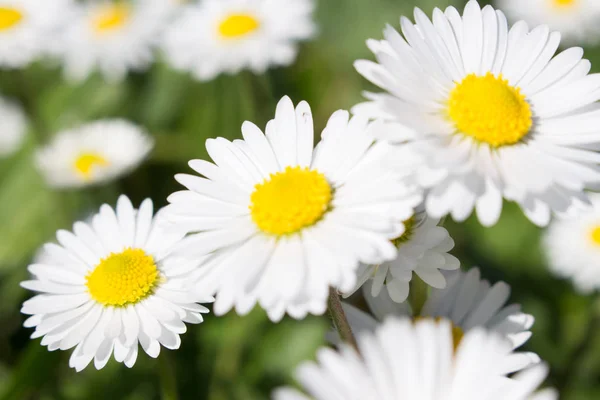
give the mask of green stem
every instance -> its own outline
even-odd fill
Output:
[[[160,357],[159,364],[159,375],[161,387],[161,400],[178,400],[177,386],[175,370],[175,366],[171,355],[167,351],[163,351]]]
[[[334,325],[338,332],[342,341],[350,345],[359,353],[359,349],[355,338],[342,306],[339,295],[335,289],[331,288],[329,296],[328,309]]]
[[[419,277],[415,274],[412,279],[410,283],[409,300],[410,305],[412,309],[413,316],[418,316],[421,312],[424,305],[428,297],[429,291],[429,286]]]

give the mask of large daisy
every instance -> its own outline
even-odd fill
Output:
[[[49,185],[56,187],[79,187],[97,184],[112,180],[126,174],[136,167],[147,157],[153,146],[153,139],[139,127],[126,120],[114,119],[116,120],[101,120],[89,123],[80,127],[58,133],[48,145],[37,151],[36,158],[37,166],[40,172],[46,179]]]
[[[439,225],[439,219],[428,217],[424,210],[420,209],[417,213],[404,222],[405,230],[402,235],[392,241],[398,249],[398,254],[394,260],[377,265],[361,265],[359,269],[357,288],[364,284],[367,280],[372,279],[371,290],[371,296],[378,296],[382,289],[386,290],[390,298],[397,302],[402,302],[406,300],[409,294],[410,283],[413,277],[413,273],[419,276],[424,282],[433,287],[442,289],[446,286],[446,280],[440,270],[454,270],[460,267],[459,259],[447,253],[454,247],[454,242],[445,228]]]
[[[397,162],[404,168],[408,159],[412,160],[418,182],[429,189],[425,203],[428,213],[435,218],[450,214],[458,221],[465,220],[475,208],[482,225],[493,225],[500,217],[503,198],[517,202],[530,220],[539,225],[547,225],[552,212],[563,214],[579,207],[587,201],[583,189],[600,183],[599,155],[595,150],[600,139],[600,108],[595,103],[600,97],[600,75],[588,75],[591,62],[582,59],[583,49],[572,48],[554,56],[560,41],[560,34],[543,25],[530,30],[522,20],[509,29],[503,13],[488,6],[481,9],[477,1],[469,1],[462,16],[454,7],[433,11],[433,22],[419,9],[415,9],[415,25],[403,16],[400,20],[403,36],[391,27],[385,28],[383,41],[370,40],[368,44],[379,62],[357,61],[358,72],[389,93],[367,94],[370,101],[352,109],[357,115],[382,118],[391,124],[380,137],[398,144]]]
[[[123,79],[129,70],[138,71],[146,69],[154,59],[153,46],[169,15],[169,4],[164,0],[124,0],[115,2],[109,1],[89,2],[78,7],[78,11],[71,21],[67,24],[55,47],[64,64],[65,74],[70,80],[82,80],[89,76],[93,71],[98,70],[108,81],[117,81]]]
[[[350,119],[347,111],[339,111],[333,114],[321,136],[321,142],[314,148],[311,110],[305,101],[295,107],[287,96],[278,103],[275,118],[266,125],[266,135],[254,124],[247,122],[242,125],[243,140],[209,139],[206,145],[214,164],[203,160],[190,161],[190,166],[204,177],[182,174],[175,178],[189,190],[174,193],[169,197],[168,216],[177,226],[191,233],[181,244],[181,250],[193,257],[204,257],[203,265],[198,272],[198,278],[205,284],[209,283],[216,293],[215,314],[220,315],[234,307],[239,314],[249,312],[257,302],[266,310],[272,320],[279,320],[285,312],[296,318],[302,318],[308,313],[323,314],[330,286],[343,291],[350,290],[356,283],[356,271],[359,262],[375,264],[395,258],[396,250],[391,241],[405,230],[402,222],[410,217],[421,196],[392,172],[382,166],[381,161],[390,148],[384,143],[374,143],[368,132],[376,127],[360,117]]]
[[[573,44],[590,43],[597,43],[600,39],[600,3],[595,0],[530,0],[526,1],[518,0],[496,0],[497,6],[505,11],[508,17],[515,20],[522,19],[536,25],[546,24],[552,29],[561,32],[563,40]]]
[[[315,33],[315,28],[312,18],[314,0],[288,0],[284,2],[277,0],[205,0],[184,9],[167,31],[162,47],[169,63],[176,68],[188,71],[201,80],[209,80],[222,73],[234,74],[243,69],[249,69],[256,73],[263,73],[271,66],[283,66],[291,64],[295,60],[298,50],[298,42],[311,38]]]
[[[600,194],[592,194],[591,199],[593,207],[575,218],[562,219],[553,221],[546,232],[543,241],[544,247],[551,270],[558,276],[571,279],[580,292],[587,293],[600,289]]]
[[[317,362],[306,362],[296,370],[296,377],[301,387],[313,400],[361,400],[365,399],[440,400],[526,400],[537,389],[547,372],[546,366],[538,366],[513,379],[509,378],[499,369],[509,346],[500,336],[480,330],[468,332],[456,349],[453,344],[451,326],[448,322],[420,321],[413,324],[410,320],[389,319],[374,332],[360,335],[358,339],[360,355],[344,344],[338,352],[330,348],[321,349],[317,355]],[[310,398],[292,388],[285,388],[275,391],[274,400],[305,400]]]
[[[51,351],[59,349],[66,350],[75,347],[69,365],[79,371],[83,369],[93,360],[97,369],[103,368],[113,354],[116,361],[132,367],[137,357],[139,344],[150,357],[158,357],[161,346],[176,350],[180,345],[180,335],[187,330],[185,323],[202,323],[202,315],[209,310],[198,303],[213,301],[212,297],[195,291],[188,278],[198,262],[178,257],[171,251],[184,236],[166,228],[159,212],[154,218],[152,202],[146,199],[136,211],[127,197],[121,195],[115,211],[107,205],[102,206],[99,213],[93,216],[90,223],[75,222],[72,233],[62,230],[57,232],[58,244],[45,244],[43,263],[28,266],[33,279],[21,283],[24,288],[41,293],[24,302],[21,312],[33,315],[25,321],[25,327],[35,327],[32,338],[42,337],[41,343]]]
[[[8,156],[17,150],[25,137],[27,126],[27,119],[21,107],[11,101],[4,98],[0,97],[0,121],[2,121],[0,128],[0,157]]]

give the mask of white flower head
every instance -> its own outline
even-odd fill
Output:
[[[126,120],[116,119],[112,120],[101,120],[89,123],[77,128],[60,132],[52,139],[51,143],[39,150],[36,155],[37,167],[50,186],[63,188],[70,187],[80,187],[98,184],[113,180],[128,173],[135,168],[147,157],[153,146],[153,139],[138,126]]]
[[[153,47],[169,16],[169,4],[163,0],[124,0],[115,2],[107,1],[91,2],[79,6],[78,12],[71,22],[67,24],[58,42],[55,46],[57,54],[63,61],[65,74],[69,80],[83,80],[97,69],[107,81],[113,82],[123,79],[129,71],[141,71],[146,69],[154,60]]]
[[[296,377],[303,390],[315,400],[333,400],[337,399],[352,400],[375,399],[431,400],[526,400],[537,388],[547,373],[546,366],[537,367],[514,379],[508,378],[501,368],[506,352],[510,351],[510,345],[498,335],[477,329],[466,334],[458,346],[454,348],[451,325],[446,321],[419,321],[413,324],[410,320],[390,318],[373,333],[364,333],[358,337],[360,356],[351,348],[343,345],[338,352],[329,348],[319,350],[316,363],[308,361],[296,369]],[[273,398],[277,400],[305,400],[310,398],[292,388],[284,388],[276,391]]]
[[[574,218],[557,219],[552,222],[545,234],[543,242],[549,265],[552,271],[558,276],[571,279],[578,290],[583,293],[590,293],[600,288],[600,194],[591,194],[592,208]]]
[[[438,225],[439,219],[428,217],[424,209],[420,209],[413,216],[404,222],[405,230],[401,235],[393,240],[394,245],[399,249],[395,259],[378,265],[368,265],[362,264],[359,270],[357,288],[364,284],[367,280],[372,279],[371,290],[373,296],[378,296],[383,287],[395,302],[403,302],[408,298],[410,283],[414,273],[430,286],[440,289],[446,287],[446,280],[440,270],[454,270],[460,267],[459,259],[447,253],[454,247],[454,242],[444,227]]]
[[[459,343],[465,334],[475,329],[483,328],[488,331],[496,333],[509,341],[513,350],[525,343],[531,336],[530,330],[534,322],[534,316],[522,312],[519,304],[506,304],[510,295],[510,286],[503,282],[498,282],[491,286],[487,280],[481,279],[479,268],[473,268],[466,272],[459,270],[446,272],[447,286],[443,289],[433,289],[422,308],[416,314],[407,303],[398,304],[384,291],[373,297],[370,283],[364,286],[363,293],[373,317],[345,302],[343,305],[350,323],[355,332],[374,331],[378,322],[389,316],[411,317],[417,319],[443,319],[451,322],[455,344]],[[540,361],[536,354],[528,352],[509,352],[502,363],[503,372],[509,373],[524,369]],[[333,335],[332,340],[337,339]]]
[[[25,136],[27,128],[27,119],[21,107],[11,101],[4,98],[0,97],[0,121],[2,121],[0,128],[0,158],[5,157],[17,151]]]
[[[408,159],[413,159],[417,182],[428,189],[425,204],[429,214],[436,218],[449,214],[457,221],[464,221],[475,208],[481,223],[487,226],[495,224],[501,213],[503,198],[517,202],[530,220],[541,226],[548,224],[552,212],[561,215],[582,207],[588,201],[582,189],[600,184],[599,154],[593,150],[600,137],[600,89],[600,74],[589,75],[590,62],[582,58],[582,48],[571,48],[555,56],[561,35],[542,25],[531,30],[523,20],[509,28],[503,13],[488,6],[481,9],[476,0],[467,3],[462,17],[454,7],[433,11],[433,22],[419,9],[415,9],[416,25],[403,16],[400,20],[403,36],[390,26],[385,29],[383,41],[370,40],[368,44],[379,62],[360,60],[355,65],[360,73],[388,93],[366,94],[370,101],[352,109],[358,115],[383,118],[389,122],[388,129],[380,132],[379,137],[397,144],[396,160],[405,167]]]
[[[136,211],[127,197],[120,196],[115,210],[105,204],[89,223],[75,222],[72,232],[61,230],[56,233],[59,244],[45,244],[43,264],[33,264],[28,267],[34,279],[20,283],[24,288],[41,293],[23,303],[22,312],[32,316],[25,321],[25,327],[36,327],[32,338],[42,337],[42,344],[51,351],[75,348],[68,364],[79,372],[93,360],[97,369],[103,368],[113,354],[116,361],[132,367],[137,359],[138,343],[149,356],[156,358],[159,354],[161,346],[171,350],[179,348],[181,341],[179,335],[186,332],[185,322],[196,324],[202,322],[201,314],[209,311],[199,302],[211,302],[213,298],[195,291],[189,281],[190,274],[197,266],[197,262],[179,257],[171,251],[184,236],[167,229],[159,213],[154,217],[152,202],[146,199]]]
[[[279,320],[286,312],[294,318],[303,318],[307,313],[320,314],[325,312],[329,287],[348,292],[355,284],[358,262],[377,263],[395,258],[396,250],[390,240],[404,230],[402,222],[410,217],[421,199],[420,193],[382,165],[381,160],[390,149],[386,143],[375,143],[368,131],[374,126],[361,117],[349,118],[349,112],[339,111],[333,114],[322,134],[320,143],[315,147],[311,109],[305,101],[295,107],[287,96],[278,103],[275,118],[266,125],[266,135],[254,124],[246,122],[241,126],[244,140],[208,139],[206,147],[215,164],[201,160],[190,161],[190,166],[204,177],[182,174],[175,178],[189,190],[174,193],[169,197],[168,216],[177,226],[191,233],[180,246],[193,257],[205,256],[204,264],[198,272],[198,279],[216,292],[215,314],[221,315],[233,308],[240,314],[248,313],[258,302],[273,321]]]
[[[245,68],[257,73],[263,73],[271,66],[286,66],[294,61],[298,52],[298,42],[310,39],[315,33],[315,28],[312,18],[314,0],[288,0],[284,2],[277,0],[206,0],[197,4],[188,6],[168,29],[162,45],[167,61],[175,68],[191,72],[199,80],[209,80],[222,73],[235,74]]]
[[[57,29],[67,22],[71,15],[74,5],[71,0],[56,0],[50,1],[28,0],[0,0],[0,67],[11,68],[21,68],[34,61],[48,52]]]
[[[526,1],[518,0],[496,0],[497,6],[506,12],[509,19],[518,20],[522,19],[535,25],[547,25],[552,29],[560,32],[564,41],[574,44],[590,43],[594,44],[600,42],[600,3],[595,0],[530,0]]]

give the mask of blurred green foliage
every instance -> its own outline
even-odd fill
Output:
[[[28,337],[32,331],[21,327],[24,317],[19,314],[20,303],[29,295],[17,283],[27,277],[26,266],[42,243],[53,240],[57,228],[69,228],[74,220],[86,218],[105,201],[114,204],[119,193],[128,194],[137,205],[144,197],[151,197],[157,205],[164,205],[166,196],[177,188],[173,173],[187,171],[186,160],[206,157],[204,139],[219,136],[238,139],[242,121],[250,120],[262,126],[272,117],[276,101],[287,93],[296,102],[305,98],[312,106],[318,133],[334,110],[354,106],[369,86],[353,69],[352,62],[359,58],[371,58],[364,42],[368,37],[379,38],[386,22],[397,26],[399,15],[411,15],[415,4],[429,12],[435,6],[462,5],[465,1],[427,0],[319,0],[317,18],[320,34],[313,42],[303,45],[296,65],[257,76],[245,72],[235,76],[223,76],[209,83],[198,83],[158,62],[147,73],[131,75],[126,82],[107,86],[98,75],[77,86],[62,81],[58,66],[36,64],[23,71],[0,71],[0,93],[20,100],[32,119],[27,144],[14,156],[0,161],[0,400],[42,399],[128,399],[266,399],[274,386],[291,382],[292,371],[299,362],[313,357],[328,327],[327,319],[312,317],[300,322],[287,319],[274,326],[259,309],[243,319],[232,314],[219,319],[209,315],[204,324],[189,327],[179,351],[164,350],[157,361],[141,353],[136,366],[130,370],[112,361],[100,372],[91,367],[79,374],[68,368],[69,351],[51,353]],[[561,388],[563,400],[600,399],[600,336],[598,331],[600,311],[596,298],[576,295],[569,283],[555,279],[548,273],[539,245],[540,231],[527,221],[515,205],[507,205],[499,224],[492,229],[482,228],[474,218],[464,224],[446,223],[457,243],[455,253],[467,268],[478,264],[489,281],[505,280],[513,286],[513,301],[521,303],[525,311],[536,316],[533,336],[525,348],[539,353],[553,367],[549,384]],[[56,192],[46,187],[33,166],[32,156],[36,146],[47,141],[56,131],[102,117],[126,117],[144,126],[156,137],[157,146],[149,162],[121,181],[98,188]],[[600,66],[600,49],[586,49],[588,58]]]

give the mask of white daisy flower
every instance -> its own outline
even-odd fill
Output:
[[[144,71],[153,61],[153,46],[167,19],[169,4],[163,0],[124,0],[115,2],[108,1],[90,2],[80,6],[77,14],[65,28],[59,42],[55,47],[59,57],[63,60],[66,78],[73,80],[82,80],[98,69],[108,81],[117,81],[123,79],[129,71]]]
[[[127,197],[120,196],[115,210],[104,204],[89,224],[76,221],[72,232],[61,230],[56,233],[59,244],[45,244],[45,264],[31,264],[28,269],[35,279],[20,283],[24,288],[42,293],[24,302],[21,312],[32,316],[25,321],[25,327],[36,327],[32,338],[42,337],[41,343],[51,351],[59,349],[66,350],[75,347],[68,364],[79,372],[93,360],[97,369],[104,368],[112,354],[116,360],[131,368],[136,361],[139,344],[150,357],[158,357],[161,346],[170,349],[178,349],[181,343],[179,335],[187,330],[185,322],[196,324],[203,321],[201,314],[208,312],[208,308],[196,303],[213,301],[212,297],[195,292],[189,283],[189,276],[197,266],[197,262],[178,257],[171,251],[183,236],[166,229],[159,212],[154,218],[151,200],[145,200],[136,211]]]
[[[504,282],[499,282],[493,285],[482,279],[478,268],[473,268],[466,272],[458,270],[445,273],[448,283],[445,289],[433,289],[421,310],[414,313],[408,303],[396,304],[385,291],[374,298],[370,284],[365,285],[363,292],[366,301],[374,317],[346,303],[343,306],[353,330],[358,332],[375,330],[379,322],[389,316],[412,317],[416,319],[443,319],[451,322],[456,346],[462,339],[464,334],[474,329],[482,328],[500,335],[511,341],[512,349],[516,349],[525,343],[531,336],[530,330],[534,322],[534,316],[522,312],[519,304],[506,305],[510,295],[510,286]],[[511,352],[502,363],[505,373],[515,372],[540,361],[536,354],[528,352]]]
[[[113,180],[128,173],[135,168],[147,157],[153,146],[153,139],[139,127],[126,120],[115,119],[113,120],[101,120],[86,124],[80,127],[58,133],[47,146],[39,150],[36,155],[36,163],[41,174],[45,177],[48,184],[54,187],[79,187],[97,184]]]
[[[372,296],[378,296],[384,286],[390,297],[396,302],[403,302],[408,298],[410,282],[414,273],[430,286],[440,289],[446,287],[446,280],[440,270],[454,270],[460,267],[459,259],[447,253],[454,247],[454,242],[445,228],[438,225],[441,220],[429,217],[422,209],[406,221],[404,221],[405,231],[391,242],[398,248],[398,254],[394,260],[377,265],[361,265],[358,274],[358,283],[356,289],[364,284],[368,279],[372,279],[371,292]]]
[[[549,265],[552,271],[560,277],[572,279],[575,286],[582,293],[588,293],[600,289],[600,194],[590,194],[593,207],[575,218],[563,219],[553,221],[545,233],[543,242]]]
[[[577,44],[584,43],[598,43],[600,36],[600,3],[595,0],[530,0],[526,1],[518,0],[496,0],[497,6],[505,11],[509,18],[515,20],[524,20],[535,25],[548,25],[551,29],[559,31],[566,42]]]
[[[451,325],[445,321],[419,321],[413,324],[410,320],[389,319],[373,333],[362,334],[358,339],[360,355],[345,344],[338,352],[328,348],[321,349],[317,354],[317,362],[303,363],[296,371],[296,377],[301,387],[315,400],[343,400],[383,399],[424,400],[525,400],[537,389],[540,375],[545,375],[546,367],[540,367],[514,379],[507,378],[500,368],[506,352],[511,351],[508,343],[497,335],[479,330],[468,332],[456,349],[453,344]],[[309,398],[294,389],[284,388],[274,392],[274,400],[300,400]]]
[[[5,157],[17,151],[21,144],[25,136],[27,128],[27,119],[21,107],[14,103],[4,98],[0,97],[0,120],[2,124],[0,128],[0,157]]]
[[[215,314],[222,315],[234,307],[239,314],[247,313],[259,302],[273,321],[280,320],[285,312],[295,318],[303,318],[307,313],[324,314],[330,286],[347,292],[355,286],[358,262],[377,263],[395,258],[396,250],[390,240],[405,230],[401,221],[408,219],[422,196],[382,165],[381,160],[390,149],[385,143],[375,143],[368,131],[375,127],[362,118],[349,118],[349,112],[339,111],[333,114],[322,134],[322,141],[313,149],[313,122],[310,108],[306,102],[301,102],[296,109],[287,96],[278,103],[275,118],[266,125],[266,135],[254,124],[246,121],[242,126],[243,140],[209,139],[206,144],[208,152],[215,164],[201,160],[190,161],[190,166],[204,177],[181,174],[175,178],[189,190],[175,193],[169,197],[169,218],[181,228],[192,233],[180,247],[192,257],[205,256],[204,264],[198,272],[198,279],[209,283],[216,293]]]
[[[191,72],[199,80],[210,80],[222,73],[234,74],[244,69],[249,69],[256,73],[263,73],[271,66],[287,66],[295,60],[298,50],[298,42],[309,39],[315,35],[315,27],[312,18],[314,0],[288,0],[284,2],[277,0],[205,0],[187,7],[168,29],[162,46],[168,62],[175,68]]]
[[[530,31],[525,21],[518,22],[509,30],[504,14],[490,6],[480,9],[478,2],[468,1],[462,18],[454,7],[448,7],[445,12],[435,8],[432,23],[420,9],[415,9],[415,25],[403,16],[400,21],[404,37],[391,27],[386,28],[383,41],[368,41],[369,47],[375,53],[378,63],[363,60],[355,63],[358,72],[389,93],[367,94],[369,101],[352,109],[357,115],[382,118],[390,122],[389,129],[379,136],[399,145],[396,160],[404,169],[407,163],[414,162],[417,182],[429,189],[425,204],[428,212],[434,219],[449,214],[457,221],[463,221],[476,209],[480,222],[487,226],[495,224],[501,213],[503,198],[517,202],[530,220],[539,225],[547,225],[552,211],[559,214],[570,212],[587,201],[583,189],[600,183],[600,153],[594,151],[600,138],[600,107],[595,103],[600,97],[600,74],[589,75],[590,62],[582,58],[582,48],[571,48],[555,56],[561,36],[542,25]]]
[[[49,37],[53,37],[55,31],[69,20],[74,6],[72,0],[56,0],[50,1],[28,0],[0,0],[0,67],[21,68],[34,61],[49,51],[50,42]]]

